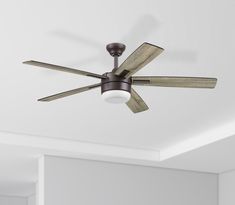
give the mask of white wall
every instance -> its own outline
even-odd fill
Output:
[[[8,196],[0,196],[0,205],[27,205],[27,199],[26,197],[22,197]]]
[[[220,174],[219,179],[219,205],[234,205],[235,203],[235,171],[232,171],[228,172]]]
[[[217,196],[217,175],[204,173],[157,168],[109,163],[93,161],[64,158],[46,156],[40,160],[39,167],[39,191],[40,205],[76,205],[80,204],[89,205],[144,205],[142,204],[153,205],[214,205],[218,205]]]
[[[30,195],[32,196],[29,196],[27,201],[27,205],[36,205],[36,196],[34,195]]]

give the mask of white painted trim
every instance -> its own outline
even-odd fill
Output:
[[[178,143],[174,145],[161,150],[160,153],[160,161],[162,161],[179,155],[188,152],[199,148],[204,146],[218,141],[232,136],[235,135],[235,122],[231,122],[218,127],[217,127],[212,130],[209,130],[196,136],[183,141]]]
[[[45,189],[44,190],[45,185],[44,187],[45,183],[44,185],[45,179],[45,174],[44,176],[45,170],[44,161],[45,157],[43,156],[41,156],[38,160],[38,178],[36,192],[37,192],[36,195],[36,205],[44,205],[44,201],[45,197],[44,195]]]
[[[141,149],[111,145],[99,144],[84,142],[73,140],[54,138],[45,137],[21,134],[5,132],[0,132],[0,144],[5,144],[10,145],[41,149],[40,150],[42,154],[71,157],[98,160],[123,163],[145,165],[152,166],[156,166],[157,162],[165,160],[179,155],[226,138],[235,135],[235,122],[231,122],[224,125],[208,131],[201,134],[178,143],[172,146],[165,148],[161,150],[155,150]]]
[[[5,198],[3,197],[8,198],[19,198],[27,200],[28,198],[28,196],[20,196],[14,195],[8,194],[10,195],[6,194],[0,194],[0,198],[1,197]]]
[[[0,143],[3,144],[19,146],[42,149],[44,154],[72,157],[79,157],[104,160],[111,161],[116,161],[120,162],[124,161],[128,163],[132,160],[151,161],[155,162],[159,160],[159,151],[155,150],[139,149],[118,146],[99,144],[78,141],[76,140],[71,140],[55,138],[52,138],[37,136],[19,134],[4,132],[0,132]]]

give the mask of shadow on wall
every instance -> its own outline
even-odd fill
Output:
[[[123,43],[129,46],[129,47],[133,47],[142,43],[146,41],[146,38],[158,28],[160,27],[158,22],[153,16],[149,15],[144,15],[138,19],[134,25],[130,30],[119,42]],[[77,33],[73,33],[63,30],[57,30],[49,33],[54,36],[62,39],[67,41],[71,41],[76,44],[81,45],[92,47],[92,49],[96,49],[98,54],[82,60],[75,62],[71,62],[70,65],[85,65],[92,62],[98,62],[104,64],[103,60],[103,56],[105,45],[97,41],[82,36]],[[160,60],[166,61],[185,62],[197,62],[197,54],[195,51],[182,49],[183,50],[172,50],[166,49],[164,57]]]

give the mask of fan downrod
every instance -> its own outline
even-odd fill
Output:
[[[120,43],[111,43],[106,46],[107,51],[111,54],[110,55],[114,57],[114,64],[113,73],[118,67],[118,57],[122,55],[122,54],[125,50],[126,46],[124,44]]]

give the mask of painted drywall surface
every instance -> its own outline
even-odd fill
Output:
[[[219,205],[234,205],[235,203],[235,171],[229,171],[231,172],[226,172],[219,175]]]
[[[27,201],[27,205],[36,205],[36,196],[34,195],[30,195],[32,196],[29,196]]]
[[[22,197],[8,196],[0,196],[0,205],[25,205],[29,204],[27,203],[27,199],[26,197]]]
[[[84,160],[44,156],[46,157],[40,159],[39,168],[39,182],[40,186],[39,191],[40,205],[50,205],[54,204],[59,205],[73,205],[82,204],[91,205],[95,204],[110,205],[141,205],[145,204],[152,205],[160,204],[165,205],[215,205],[217,204],[217,175],[212,174],[186,171],[181,171],[168,169],[145,167],[110,163]]]

